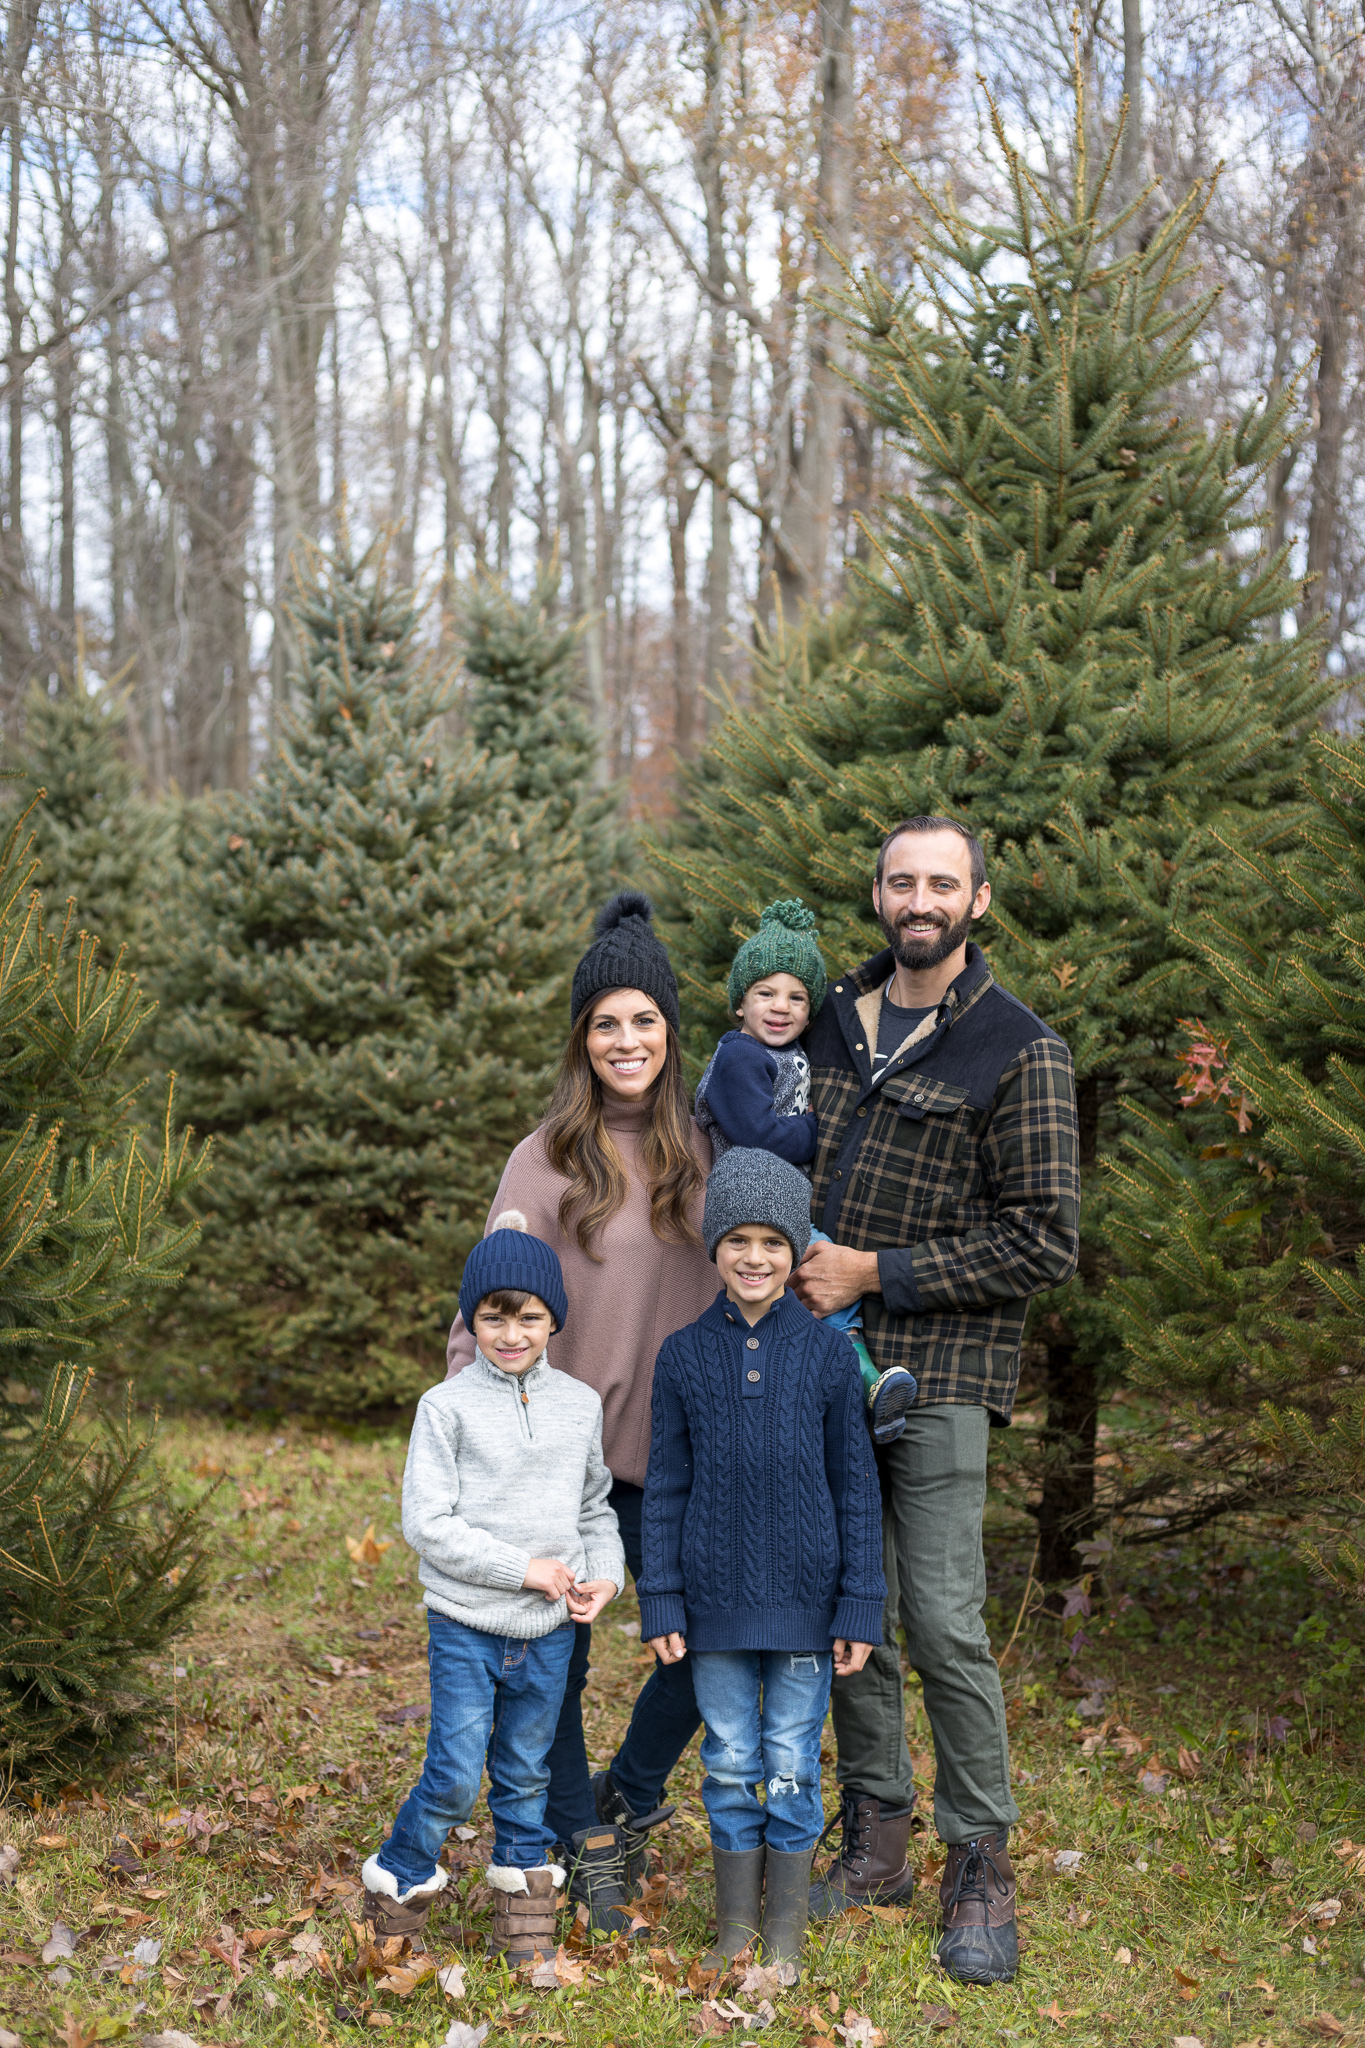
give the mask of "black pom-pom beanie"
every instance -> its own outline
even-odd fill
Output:
[[[652,927],[652,902],[639,891],[624,891],[611,898],[597,916],[594,939],[576,966],[571,989],[571,1023],[576,1023],[583,1009],[602,993],[619,988],[639,988],[654,1001],[676,1033],[680,1019],[677,983],[665,948]]]

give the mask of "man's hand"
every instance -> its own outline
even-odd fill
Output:
[[[649,1640],[647,1647],[654,1651],[659,1660],[666,1665],[680,1662],[686,1656],[686,1646],[683,1636],[677,1632],[672,1632],[667,1635]]]
[[[617,1588],[611,1579],[582,1582],[572,1588],[567,1595],[568,1613],[577,1624],[589,1624],[594,1621],[604,1608],[616,1594]]]
[[[834,1665],[835,1674],[842,1677],[854,1674],[864,1667],[870,1655],[873,1646],[867,1643],[836,1639],[833,1645]]]
[[[557,1601],[570,1593],[575,1588],[575,1574],[558,1559],[532,1559],[529,1564],[523,1582],[523,1588],[542,1591],[549,1602]]]
[[[833,1243],[812,1242],[790,1282],[798,1297],[813,1314],[822,1317],[857,1301],[867,1294],[880,1294],[880,1281],[876,1254],[859,1251]]]

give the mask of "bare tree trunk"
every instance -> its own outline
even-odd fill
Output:
[[[809,362],[801,441],[790,465],[788,493],[779,510],[778,527],[782,544],[775,549],[774,568],[783,612],[793,619],[804,605],[818,605],[823,601],[847,386],[839,371],[846,355],[837,321],[821,308],[824,297],[839,286],[842,274],[835,252],[847,249],[852,213],[853,130],[855,114],[852,0],[820,0],[820,146]]]
[[[1305,626],[1320,617],[1328,608],[1341,511],[1341,480],[1343,449],[1350,409],[1345,386],[1348,308],[1347,295],[1355,266],[1354,236],[1342,205],[1337,242],[1318,296],[1318,362],[1313,386],[1314,442],[1306,552],[1306,579],[1302,612]]]
[[[725,191],[722,129],[728,69],[726,0],[701,0],[699,15],[703,47],[704,113],[696,154],[696,169],[705,209],[709,339],[708,372],[711,425],[708,459],[710,478],[711,529],[706,581],[707,616],[703,684],[708,689],[731,678],[729,619],[731,572],[731,508],[728,484],[732,462],[731,433],[735,375],[730,319],[725,300],[730,279],[725,244]],[[707,716],[703,708],[701,723],[704,731]]]
[[[671,624],[673,682],[673,747],[680,762],[692,759],[697,747],[697,696],[694,660],[691,599],[688,586],[687,527],[701,491],[702,477],[689,485],[684,478],[686,462],[676,445],[669,449],[665,473],[665,484],[672,591]]]
[[[3,102],[0,108],[5,138],[8,181],[4,267],[5,320],[8,345],[7,464],[3,534],[0,538],[0,679],[6,725],[25,684],[33,657],[27,615],[28,570],[24,531],[24,436],[28,402],[24,355],[24,332],[28,309],[20,289],[20,244],[23,208],[25,109],[25,74],[38,24],[39,0],[11,0],[7,10],[3,71]]]
[[[1143,81],[1144,41],[1141,0],[1122,0],[1123,46],[1123,91],[1127,106],[1125,122],[1120,148],[1117,197],[1121,207],[1126,207],[1138,198],[1143,186]],[[1124,241],[1127,247],[1136,247],[1140,239],[1140,221],[1135,219],[1125,230]]]
[[[1095,1361],[1059,1312],[1045,1316],[1042,1335],[1046,1350],[1047,1417],[1043,1433],[1043,1484],[1036,1512],[1039,1536],[1039,1577],[1044,1586],[1064,1583],[1077,1577],[1076,1544],[1094,1534],[1095,1463],[1099,1401]],[[1097,1155],[1100,1099],[1098,1079],[1089,1076],[1076,1085],[1082,1172],[1093,1169]],[[1082,1266],[1086,1264],[1086,1248],[1082,1246]]]

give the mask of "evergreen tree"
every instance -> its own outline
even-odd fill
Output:
[[[138,1663],[180,1626],[203,1577],[195,1515],[174,1509],[129,1408],[121,1420],[88,1413],[96,1365],[69,1361],[109,1357],[119,1323],[177,1280],[194,1232],[170,1219],[201,1171],[187,1139],[169,1142],[170,1097],[160,1153],[150,1151],[134,1127],[127,1052],[151,1010],[129,975],[98,969],[91,940],[48,928],[35,891],[31,840],[22,817],[0,850],[0,1340],[7,1354],[0,1392],[0,1600],[8,1627],[0,1631],[0,1761],[9,1773],[56,1765],[67,1773],[137,1729],[146,1703],[138,1689]]]
[[[462,615],[462,663],[472,679],[463,701],[467,731],[475,745],[512,761],[510,788],[519,800],[543,806],[545,826],[556,835],[575,837],[593,898],[607,894],[626,856],[619,820],[619,793],[597,785],[598,745],[576,689],[579,631],[555,619],[559,576],[542,570],[528,604],[518,605],[501,583],[483,578],[468,594]]]
[[[123,701],[111,692],[89,690],[82,664],[53,695],[39,680],[32,684],[25,700],[22,739],[8,752],[5,766],[14,779],[7,805],[29,811],[29,824],[40,866],[38,881],[49,921],[62,923],[68,899],[75,898],[74,926],[98,936],[106,964],[114,964],[122,948],[130,948],[126,965],[135,965],[146,905],[169,851],[170,815],[166,807],[150,805],[141,797],[137,774],[126,753],[126,722]]]
[[[1246,546],[1248,494],[1285,440],[1286,398],[1209,433],[1200,425],[1192,351],[1212,295],[1189,297],[1183,254],[1204,200],[1197,191],[1131,254],[1083,165],[1069,210],[1052,204],[998,129],[1011,174],[1012,218],[974,227],[947,202],[933,208],[924,290],[895,302],[865,277],[848,303],[870,366],[865,392],[919,477],[916,491],[890,500],[877,535],[881,579],[863,579],[872,655],[831,665],[807,695],[768,682],[758,711],[727,720],[698,779],[690,845],[659,852],[678,910],[676,945],[694,985],[719,993],[735,943],[770,897],[799,893],[814,910],[831,961],[860,959],[883,944],[869,905],[872,856],[884,831],[906,814],[950,812],[986,842],[995,902],[983,936],[997,977],[1066,1037],[1075,1056],[1086,1190],[1081,1269],[1073,1283],[1036,1303],[1029,1334],[1045,1365],[1048,1407],[1042,1442],[1041,1570],[1052,1581],[1075,1575],[1074,1544],[1091,1531],[1097,1402],[1119,1351],[1100,1292],[1106,1264],[1096,1159],[1124,1097],[1146,1091],[1159,1101],[1177,1018],[1215,1006],[1208,970],[1177,929],[1219,884],[1211,827],[1232,827],[1290,799],[1305,726],[1325,697],[1312,647],[1263,631],[1294,599],[1282,558],[1258,560]]]
[[[1319,1561],[1365,1594],[1365,1556],[1349,1531],[1365,1507],[1365,856],[1365,746],[1319,735],[1308,789],[1313,803],[1300,847],[1286,849],[1261,831],[1227,843],[1230,888],[1278,917],[1273,944],[1247,945],[1245,917],[1207,919],[1197,933],[1222,984],[1228,1031],[1210,1033],[1192,1019],[1180,1062],[1182,1115],[1173,1122],[1145,1117],[1113,1171],[1117,1190],[1108,1227],[1126,1271],[1112,1291],[1136,1384],[1175,1406],[1177,1451],[1160,1442],[1139,1446],[1114,1495],[1113,1507],[1134,1520],[1159,1504],[1165,1528],[1190,1528],[1229,1510],[1275,1505],[1310,1514],[1337,1534],[1336,1555]]]
[[[278,744],[249,793],[205,805],[184,899],[164,925],[162,1054],[180,1075],[185,1113],[216,1141],[215,1173],[205,1195],[203,1239],[188,1282],[159,1338],[178,1387],[241,1403],[351,1412],[412,1398],[438,1375],[464,1254],[480,1234],[506,1153],[535,1122],[565,1026],[568,969],[576,955],[585,900],[582,871],[543,828],[544,808],[515,794],[511,761],[490,762],[472,746],[442,747],[437,730],[450,701],[449,678],[420,654],[412,595],[386,586],[380,565],[318,559],[304,573],[294,610],[302,661]]]

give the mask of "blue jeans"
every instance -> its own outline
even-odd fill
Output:
[[[632,1813],[646,1813],[661,1803],[667,1779],[699,1727],[700,1717],[693,1688],[691,1656],[672,1666],[656,1664],[636,1700],[627,1733],[610,1766],[614,1782]],[[592,1627],[578,1624],[559,1722],[549,1756],[550,1785],[545,1818],[556,1839],[568,1845],[573,1834],[597,1824],[582,1724],[582,1696],[589,1670]],[[642,1570],[641,1487],[614,1480],[609,1501],[617,1516],[628,1569],[635,1580]]]
[[[739,1651],[689,1654],[697,1699],[706,1726],[700,1753],[707,1774],[701,1789],[715,1847],[728,1852],[748,1851],[764,1844],[781,1853],[799,1853],[815,1846],[823,1825],[820,1774],[820,1746],[832,1679],[832,1654]],[[756,1796],[759,1783],[765,1784],[765,1804]]]
[[[378,1853],[379,1864],[397,1880],[399,1893],[431,1881],[451,1827],[467,1821],[478,1796],[485,1760],[489,1778],[488,1804],[494,1823],[493,1864],[535,1869],[546,1862],[555,1837],[545,1823],[545,1794],[549,1779],[548,1760],[574,1641],[569,1624],[531,1641],[481,1632],[429,1610],[430,1728],[423,1774],[400,1808],[390,1837]]]

